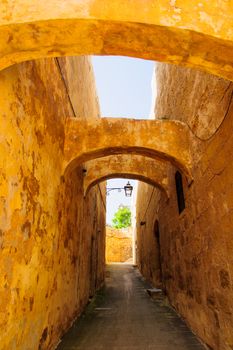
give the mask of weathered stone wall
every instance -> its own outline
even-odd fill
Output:
[[[157,70],[158,95],[155,110],[155,116],[185,121],[199,138],[199,142],[192,144],[194,153],[193,176],[194,180],[189,188],[183,176],[183,184],[186,208],[179,216],[174,176],[176,169],[169,169],[169,181],[170,197],[169,201],[156,189],[149,188],[148,185],[140,185],[137,209],[137,249],[138,263],[142,273],[157,285],[158,267],[153,261],[158,261],[159,252],[154,239],[154,223],[159,220],[162,270],[162,282],[170,300],[176,309],[186,320],[194,331],[212,349],[229,350],[233,348],[233,312],[232,308],[233,288],[232,284],[233,272],[232,256],[233,250],[233,222],[232,218],[233,202],[233,187],[232,183],[233,173],[233,136],[232,132],[233,116],[233,107],[232,103],[233,85],[228,81],[199,72],[174,66],[159,64]],[[152,245],[153,239],[155,248],[148,259],[147,253]],[[145,221],[145,225],[140,226],[141,221]]]
[[[149,281],[155,286],[160,289],[161,285],[161,279],[160,262],[159,247],[158,242],[155,235],[155,231],[154,227],[155,223],[155,218],[157,207],[157,203],[156,199],[160,198],[161,192],[154,187],[141,182],[139,182],[138,187],[137,194],[136,217],[136,261],[139,268],[144,277]]]
[[[104,230],[105,216],[104,189],[100,187],[92,188],[85,201],[83,196],[82,169],[78,168],[63,177],[61,171],[64,140],[64,124],[66,119],[75,115],[79,117],[88,117],[88,105],[90,109],[90,117],[97,117],[99,112],[95,93],[91,94],[94,89],[89,86],[93,80],[90,64],[87,58],[71,59],[67,58],[63,60],[50,59],[24,63],[12,67],[0,72],[0,243],[1,250],[0,259],[0,320],[1,336],[0,349],[22,350],[43,349],[53,349],[62,334],[71,324],[74,318],[81,312],[89,297],[103,283],[104,267]],[[88,102],[80,99],[76,107],[76,94],[84,95],[88,91]],[[79,79],[79,69],[82,70],[82,80]],[[72,75],[72,83],[65,85]],[[67,94],[77,88],[77,93]]]
[[[130,259],[132,258],[132,235],[131,228],[130,228],[126,230],[117,229],[110,227],[106,227],[106,261],[107,263],[112,262],[125,262]]]

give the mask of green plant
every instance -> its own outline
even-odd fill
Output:
[[[115,228],[126,228],[130,226],[131,226],[131,213],[130,209],[126,206],[120,206],[117,211],[114,215],[114,217],[112,221],[112,226]]]

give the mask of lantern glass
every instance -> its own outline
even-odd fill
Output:
[[[132,195],[133,187],[130,183],[129,181],[126,185],[125,187],[124,185],[125,196],[127,197],[131,197]]]

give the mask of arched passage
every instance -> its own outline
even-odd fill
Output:
[[[233,61],[232,46],[233,34],[232,30],[233,10],[230,2],[221,2],[213,4],[206,1],[187,1],[178,5],[171,1],[161,0],[159,5],[153,0],[146,1],[136,0],[132,2],[119,0],[81,0],[77,1],[71,0],[64,1],[60,0],[33,2],[29,0],[19,0],[12,6],[9,2],[5,2],[0,5],[0,69],[19,62],[44,57],[87,54],[116,55],[125,55],[179,64],[204,70],[229,79],[233,79]]]
[[[74,168],[78,165],[87,161],[93,159],[116,154],[138,154],[157,159],[169,160],[174,165],[183,171],[187,177],[191,178],[191,167],[192,161],[190,151],[193,136],[188,128],[184,123],[175,121],[155,120],[137,120],[112,118],[104,118],[82,122],[76,118],[69,118],[66,125],[64,153],[64,172]]]
[[[90,161],[85,164],[84,189],[84,193],[87,194],[91,187],[100,182],[108,179],[115,178],[133,178],[153,185],[159,188],[164,192],[167,197],[169,197],[168,189],[167,172],[169,165],[167,163],[136,155],[116,155],[96,159]]]
[[[117,178],[127,178],[125,179],[131,178],[135,180],[141,181],[154,186],[163,191],[167,198],[169,196],[167,191],[164,186],[159,183],[158,181],[156,182],[145,176],[134,173],[112,173],[114,174],[105,175],[107,176],[98,179],[94,182],[89,185],[89,187],[87,187],[85,194],[87,194],[90,189],[95,185],[99,183],[110,179]]]

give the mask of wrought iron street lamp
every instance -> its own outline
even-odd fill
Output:
[[[126,185],[123,187],[119,187],[107,188],[106,191],[106,195],[109,195],[110,192],[114,190],[118,190],[116,191],[121,192],[123,189],[125,192],[125,196],[127,197],[131,197],[132,195],[133,187],[130,183],[129,180]]]
[[[128,183],[124,186],[125,196],[127,197],[131,197],[132,195],[133,187],[128,180]]]

